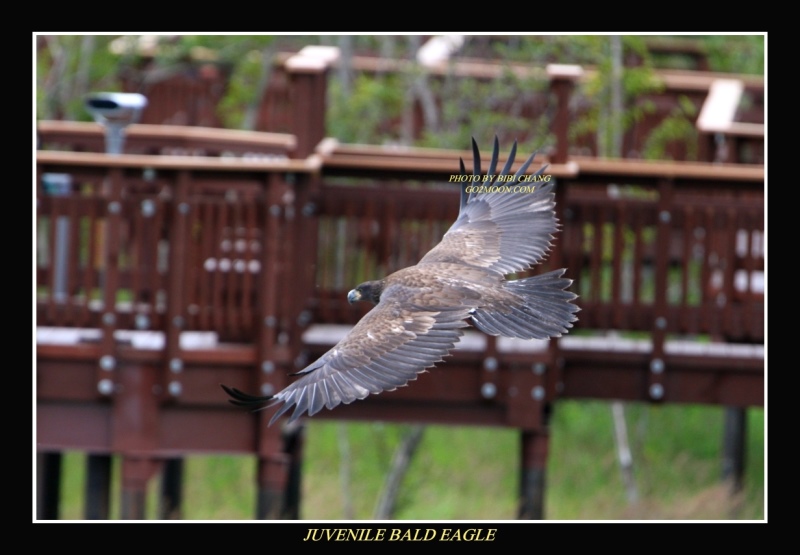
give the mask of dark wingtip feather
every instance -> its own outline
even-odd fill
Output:
[[[487,174],[491,176],[495,174],[497,164],[499,155],[499,140],[497,135],[495,135],[494,140],[493,151],[492,156]]]
[[[510,151],[509,156],[505,165],[500,175],[505,176],[509,174],[510,169],[512,166],[515,158],[517,147],[517,141],[515,140]]]
[[[478,176],[476,175],[481,175],[481,161],[479,149],[476,141],[474,137],[472,137],[472,145],[474,165],[473,175]]]
[[[459,212],[463,211],[464,208],[468,202],[469,198],[469,193],[467,193],[466,189],[469,183],[470,182],[466,182],[461,184],[460,191],[460,203]],[[467,174],[466,173],[465,165],[462,157],[459,159],[460,165],[460,173],[462,176]]]
[[[223,384],[220,384],[222,388],[231,398],[229,402],[236,406],[248,408],[260,408],[263,404],[273,400],[274,396],[255,396],[247,394],[235,388],[229,387]]]
[[[533,161],[538,152],[538,150],[532,153],[525,163],[523,163],[516,173],[511,183],[512,184],[517,183],[520,177],[526,173],[529,167]],[[537,171],[537,175],[539,174]]]

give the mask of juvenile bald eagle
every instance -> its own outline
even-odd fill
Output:
[[[348,302],[368,301],[377,305],[362,318],[342,340],[316,361],[297,373],[301,378],[273,396],[253,396],[223,385],[234,405],[263,408],[283,403],[269,423],[294,407],[290,422],[307,413],[312,416],[324,407],[328,409],[405,385],[419,374],[439,362],[452,350],[470,321],[487,334],[525,339],[558,337],[572,327],[579,309],[572,301],[578,296],[566,290],[573,281],[562,277],[563,269],[524,279],[505,280],[507,274],[523,271],[540,262],[548,251],[558,226],[554,211],[553,182],[525,181],[525,185],[535,185],[533,192],[512,191],[535,158],[535,151],[512,177],[507,179],[517,150],[515,141],[508,159],[495,184],[509,187],[503,192],[468,192],[469,181],[462,185],[459,216],[440,243],[424,256],[417,265],[400,270],[380,280],[362,283],[348,293]],[[474,175],[481,175],[480,154],[473,138]],[[499,145],[496,137],[488,175],[495,175]],[[467,174],[461,160],[461,174]],[[541,175],[546,165],[533,175]]]

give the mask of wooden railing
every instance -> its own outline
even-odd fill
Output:
[[[418,261],[456,218],[459,192],[449,179],[470,152],[341,145],[327,138],[304,158],[123,155],[54,151],[37,152],[37,442],[47,469],[61,449],[90,451],[90,468],[103,470],[111,453],[123,457],[123,517],[142,518],[147,479],[176,456],[204,451],[258,455],[259,517],[298,517],[291,492],[296,491],[297,440],[285,441],[278,426],[267,427],[268,411],[250,414],[229,407],[217,384],[270,393],[287,385],[289,373],[330,347],[365,311],[344,302],[346,291],[363,279],[375,278]],[[747,165],[654,163],[573,157],[552,162],[547,171],[557,182],[557,207],[563,228],[543,269],[567,267],[582,308],[574,333],[551,343],[498,340],[471,329],[447,363],[447,371],[426,373],[410,387],[319,414],[314,418],[372,419],[509,426],[522,430],[521,518],[541,517],[549,406],[565,397],[724,404],[741,407],[763,405],[764,227],[764,167]],[[87,492],[87,514],[102,516],[108,481]],[[268,137],[265,142],[290,148],[292,138]],[[245,149],[259,148],[258,136]],[[143,150],[161,149],[157,141]]]
[[[456,216],[459,192],[447,182],[464,151],[377,150],[325,141],[309,159],[267,162],[210,158],[51,152],[37,153],[38,190],[37,319],[41,341],[37,348],[38,446],[47,453],[69,448],[124,456],[125,517],[142,517],[144,485],[166,456],[205,451],[256,453],[261,464],[259,516],[295,515],[283,504],[293,459],[276,428],[264,426],[267,413],[246,414],[227,407],[217,383],[267,393],[286,386],[287,374],[330,346],[365,311],[342,302],[352,285],[414,263],[437,241]],[[522,493],[521,516],[535,516],[540,506],[547,433],[546,407],[562,397],[612,398],[750,406],[763,404],[763,220],[763,169],[758,167],[660,164],[574,159],[547,169],[558,182],[558,207],[563,226],[545,268],[566,266],[583,310],[574,333],[550,344],[495,339],[471,330],[447,363],[447,372],[428,373],[408,388],[319,414],[319,418],[372,419],[512,426],[524,431],[523,472],[530,489]],[[645,332],[640,339],[595,338],[591,332]]]
[[[692,338],[729,345],[731,357],[754,350],[732,344],[761,344],[764,339],[764,241],[763,168],[758,166],[665,163],[573,158],[566,164],[551,164],[546,171],[557,180],[558,209],[564,226],[543,269],[567,267],[582,309],[575,329],[646,333],[646,340],[628,347],[644,349],[639,370],[674,362],[690,367],[699,362],[687,353],[699,351],[679,339]],[[425,151],[382,149],[330,144],[320,146],[323,174],[321,227],[325,225],[327,241],[336,241],[338,249],[327,250],[319,262],[319,321],[352,323],[361,313],[341,301],[351,283],[376,277],[413,263],[435,243],[457,214],[457,193],[444,187],[426,190],[390,187],[400,177],[446,181],[449,175],[447,158],[466,157],[466,152],[443,153],[443,159]],[[679,392],[662,387],[670,372],[645,374],[651,384],[629,398],[719,403],[719,395],[709,392],[705,402],[688,388]],[[568,336],[558,342],[567,373],[572,346],[576,355],[593,345],[585,336]],[[749,378],[741,382],[736,404],[760,404],[764,388],[752,388]],[[344,174],[359,175],[362,186],[335,187],[329,180]],[[764,361],[746,356],[731,364],[758,373]],[[699,356],[726,352],[717,344]],[[604,397],[603,385],[598,385],[595,395]],[[331,258],[330,252],[340,252],[344,258]],[[593,386],[584,385],[581,390],[589,392]],[[586,384],[602,384],[596,378]],[[423,193],[428,202],[418,201]],[[606,344],[615,349],[614,339]]]
[[[293,157],[297,142],[294,135],[172,125],[132,124],[125,129],[125,153],[134,154],[183,155],[219,157],[224,156],[239,156],[269,160]],[[105,153],[105,138],[104,127],[95,123],[45,120],[37,122],[37,134],[40,147],[49,150]]]

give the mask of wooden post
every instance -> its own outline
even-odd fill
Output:
[[[283,431],[284,433],[284,450],[287,454],[289,458],[288,480],[286,488],[286,494],[281,518],[297,520],[300,518],[300,512],[302,477],[302,466],[303,450],[305,438],[305,424],[301,424],[292,426],[286,426]]]
[[[670,179],[664,178],[659,181],[659,194],[656,235],[654,320],[652,324],[652,350],[649,364],[647,396],[654,402],[663,402],[668,395],[665,376],[667,371],[665,355],[665,345],[667,329],[675,323],[668,322],[668,292],[668,277],[671,235],[672,231],[672,183]]]
[[[317,275],[317,267],[319,211],[319,197],[320,179],[318,175],[294,174],[291,181],[294,192],[294,205],[292,216],[287,223],[287,229],[290,234],[285,240],[286,245],[290,247],[290,251],[284,251],[292,268],[288,279],[284,280],[291,304],[288,310],[289,339],[288,343],[291,353],[297,355],[293,362],[295,370],[300,370],[305,364],[305,358],[302,354],[302,334],[311,322],[311,307],[309,301],[313,296]],[[305,427],[302,421],[284,429],[284,450],[289,456],[289,472],[284,511],[285,518],[299,519],[301,498],[303,445],[305,438]]]
[[[121,247],[122,219],[122,197],[123,177],[121,167],[109,168],[103,188],[107,211],[105,233],[101,233],[105,245],[103,271],[101,282],[103,301],[103,313],[101,317],[101,354],[96,372],[98,395],[105,397],[113,396],[116,389],[116,375],[118,371],[118,360],[114,335],[119,326],[116,303],[119,284],[119,256]]]
[[[157,375],[160,369],[157,364],[129,363],[119,368],[119,391],[116,396],[113,412],[114,426],[112,444],[113,451],[122,454],[122,500],[121,515],[123,519],[144,519],[145,497],[148,483],[157,470],[159,462],[152,456],[158,445],[159,426],[158,417]]]
[[[58,452],[37,453],[37,519],[46,520],[54,520],[59,518],[60,480],[62,461],[62,454]]]
[[[582,77],[584,71],[580,66],[563,64],[548,64],[546,70],[550,80],[550,90],[555,98],[556,106],[556,113],[553,123],[553,131],[556,136],[556,150],[550,158],[551,163],[565,163],[569,155],[569,133],[570,111],[569,105],[576,81]]]
[[[520,495],[518,518],[522,520],[544,520],[545,478],[549,441],[549,431],[544,427],[536,430],[522,430],[521,435],[521,472]]]
[[[261,435],[269,435],[271,440],[277,438],[277,441],[262,442],[262,449],[259,455],[257,474],[258,485],[256,513],[256,519],[280,520],[284,518],[291,465],[290,457],[282,452],[283,444],[280,437],[280,429],[277,424],[271,428],[274,432]],[[271,449],[270,453],[264,452]]]
[[[263,210],[265,220],[262,237],[263,247],[261,265],[263,269],[260,280],[259,330],[257,334],[257,349],[258,355],[255,381],[261,394],[270,395],[282,389],[286,384],[287,368],[280,364],[277,356],[278,336],[282,330],[281,321],[285,315],[280,314],[281,286],[287,284],[286,271],[292,269],[281,258],[281,245],[286,233],[286,213],[287,183],[279,173],[266,173],[265,178],[264,205]],[[271,411],[261,411],[256,415],[259,431],[257,441],[258,470],[257,474],[258,486],[256,517],[260,519],[281,519],[284,511],[290,465],[290,457],[284,453],[284,445],[281,432],[281,422],[269,427]]]
[[[162,473],[161,490],[159,512],[159,518],[163,520],[182,519],[182,484],[183,478],[184,462],[182,458],[170,458],[165,461]]]
[[[325,136],[325,120],[328,70],[339,57],[339,49],[335,47],[317,46],[307,46],[284,63],[290,82],[290,93],[292,97],[292,132],[297,138],[295,157],[303,158],[313,153],[314,149]]]
[[[122,520],[141,520],[145,519],[147,485],[155,470],[155,462],[150,459],[124,455],[122,459],[122,476],[121,509],[120,514]]]
[[[158,387],[162,388],[162,397],[174,399],[182,394],[181,374],[183,370],[183,358],[180,346],[180,336],[186,324],[185,303],[186,277],[186,253],[191,252],[188,245],[189,237],[189,217],[192,210],[198,207],[192,205],[188,196],[192,177],[188,170],[181,170],[177,176],[174,191],[173,219],[170,234],[170,255],[168,275],[168,293],[165,338],[164,360],[162,364],[162,375],[159,380]]]
[[[746,409],[739,407],[726,407],[725,411],[722,474],[723,480],[730,481],[734,493],[742,490],[745,463],[746,441]]]
[[[105,520],[109,519],[112,460],[112,456],[105,454],[88,454],[86,462],[86,475],[84,519],[89,520]]]

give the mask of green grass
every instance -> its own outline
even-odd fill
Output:
[[[746,474],[743,490],[734,496],[720,480],[724,409],[720,407],[626,404],[626,415],[639,497],[637,503],[628,503],[615,453],[610,404],[603,402],[560,401],[552,418],[545,507],[548,520],[636,519],[723,520],[736,519],[759,520],[764,518],[764,411],[748,409]],[[513,520],[516,514],[519,467],[519,434],[514,430],[495,428],[428,426],[403,482],[395,518],[418,520]],[[303,474],[301,518],[308,520],[371,519],[396,447],[409,426],[391,424],[322,422],[310,420],[307,431]],[[255,509],[255,457],[237,456],[195,456],[187,458],[184,487],[184,518],[210,520],[251,519]],[[82,504],[84,455],[70,452],[65,458],[62,500],[62,519],[82,519]],[[153,479],[148,497],[148,518],[155,518],[158,480]],[[347,480],[343,480],[341,439],[345,439],[350,453]],[[116,461],[112,518],[118,518],[118,465]]]

